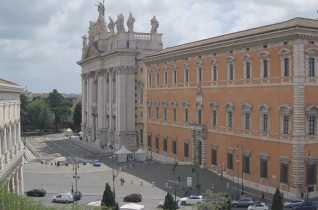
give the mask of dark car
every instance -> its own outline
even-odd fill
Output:
[[[82,196],[82,193],[79,191],[74,191],[73,194],[75,202],[77,200],[81,200]]]
[[[254,205],[254,199],[250,198],[241,198],[241,199],[237,201],[233,201],[231,202],[231,206],[236,208],[237,207],[249,207],[250,205]]]
[[[46,191],[43,189],[33,189],[31,190],[30,190],[24,193],[28,196],[43,197],[46,195]]]
[[[288,202],[284,202],[284,208],[290,208],[298,206],[303,204],[304,202],[304,200],[302,199],[296,199]]]
[[[133,193],[131,194],[130,194],[124,197],[123,201],[126,202],[141,202],[142,200],[142,195],[139,193]]]
[[[301,204],[297,206],[295,206],[291,209],[296,210],[316,210],[317,207],[315,203],[307,201],[305,202],[304,202]]]

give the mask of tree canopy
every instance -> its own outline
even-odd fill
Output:
[[[112,192],[110,187],[108,183],[106,183],[105,189],[103,194],[102,203],[101,201],[102,209],[112,209],[116,210],[119,209],[118,203],[116,203],[115,196],[116,195]]]
[[[41,130],[45,129],[48,126],[52,123],[53,119],[53,115],[51,111],[49,106],[43,100],[39,99],[34,101],[33,101],[28,104],[27,107],[28,118],[29,118],[31,124],[35,126],[34,127],[38,128]]]
[[[82,119],[82,105],[80,101],[78,104],[77,102],[75,109],[74,108],[73,119],[75,128],[80,128]]]

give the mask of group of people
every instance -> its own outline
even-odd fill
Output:
[[[121,185],[122,187],[124,185],[125,181],[125,179],[121,177],[120,179]]]

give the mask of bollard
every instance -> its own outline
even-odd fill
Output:
[[[155,182],[153,180],[152,185],[153,188],[155,186]]]
[[[133,184],[133,180],[131,180],[131,184]]]
[[[143,181],[141,181],[140,184],[140,186],[143,186]]]
[[[168,182],[165,183],[166,188],[169,188]]]

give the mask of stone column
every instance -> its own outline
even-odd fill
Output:
[[[18,173],[18,169],[20,168],[16,168],[16,171],[14,173],[14,178],[15,176],[14,181],[14,185],[15,191],[14,191],[18,196],[19,194],[19,189],[20,191],[19,186],[19,180],[18,176],[19,178]]]
[[[11,193],[15,192],[15,174],[12,174],[11,177],[11,187],[10,192],[13,192]]]
[[[86,135],[85,129],[86,127],[86,115],[87,99],[87,79],[85,74],[80,75],[82,76],[82,116],[81,129],[83,140]]]
[[[104,101],[104,74],[103,69],[98,75],[98,89],[97,110],[98,108],[97,112],[98,126],[97,125],[99,132],[99,139],[102,140],[103,138],[104,120],[104,108],[105,110]]]
[[[113,68],[109,73],[108,78],[109,76],[109,129],[111,132],[113,128],[112,123],[112,105],[113,107],[112,103],[113,99],[112,100],[113,96],[112,92],[113,90],[113,70],[114,72]]]
[[[3,150],[2,154],[4,155],[4,163],[7,164],[8,162],[7,158],[8,158],[7,142],[7,129],[8,128],[4,127],[3,134],[3,141],[2,150],[3,148],[2,152]]]
[[[19,183],[19,195],[23,195],[24,191],[23,178],[23,165],[24,164],[20,164],[18,171]],[[23,161],[21,162],[23,163]]]
[[[4,139],[3,134],[3,128],[0,128],[0,170],[3,169],[3,143]]]
[[[9,158],[12,159],[12,155],[13,155],[12,151],[12,147],[13,139],[12,141],[13,137],[12,126],[11,124],[8,128],[9,128],[9,130],[8,137],[9,135],[8,142],[8,146]]]
[[[13,136],[13,145],[14,155],[17,155],[17,123],[15,123],[11,126],[13,127],[13,132],[12,130]]]

